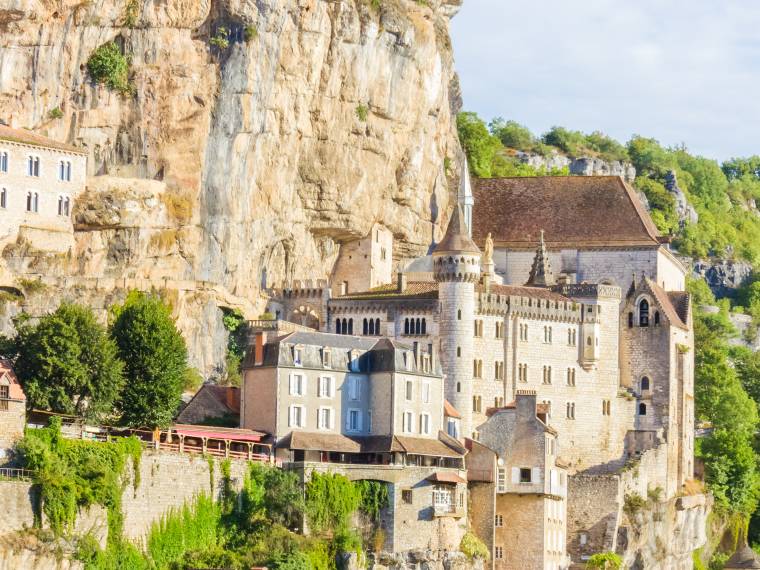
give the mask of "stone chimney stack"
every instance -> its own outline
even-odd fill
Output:
[[[518,420],[523,421],[532,420],[536,418],[537,400],[537,392],[534,390],[518,390],[516,393],[516,398],[515,403]]]
[[[264,331],[259,331],[255,333],[254,350],[254,365],[259,366],[263,364],[264,356],[264,348],[266,344],[267,340],[267,333]]]
[[[397,288],[399,293],[401,293],[406,289],[407,285],[407,278],[405,274],[401,271],[399,271],[397,275]]]

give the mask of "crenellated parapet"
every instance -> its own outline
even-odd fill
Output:
[[[483,293],[478,294],[478,313],[483,314],[511,316],[540,320],[574,323],[580,323],[583,317],[581,305],[569,299],[563,300],[544,299],[526,296]]]
[[[553,290],[562,295],[573,298],[591,298],[622,299],[622,291],[620,287],[614,285],[604,284],[593,284],[581,283],[579,284],[565,284],[554,287]]]
[[[480,263],[480,256],[472,254],[453,254],[449,255],[435,255],[433,263],[434,277],[437,282],[458,282],[475,283],[479,282],[481,276]]]

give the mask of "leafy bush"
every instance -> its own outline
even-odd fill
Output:
[[[491,133],[499,139],[504,147],[526,151],[532,150],[536,143],[535,137],[528,128],[514,121],[506,121],[500,117],[492,120],[489,124],[489,129]]]
[[[588,560],[586,564],[586,569],[615,570],[621,570],[623,562],[621,557],[615,553],[611,552],[593,554]]]
[[[463,537],[460,543],[459,550],[471,560],[477,558],[484,560],[488,560],[490,556],[488,549],[480,539],[471,532],[467,532]]]
[[[305,487],[306,511],[311,529],[317,533],[332,529],[338,530],[348,528],[350,517],[360,506],[362,499],[361,490],[352,482],[344,476],[339,474],[314,472]]]
[[[56,106],[48,112],[48,116],[49,118],[54,120],[62,118],[64,116],[63,111],[59,108],[61,107]]]
[[[258,36],[258,31],[256,27],[257,26],[249,25],[244,28],[244,38],[247,43],[254,39]]]
[[[369,109],[365,104],[360,104],[356,106],[355,112],[357,117],[360,121],[365,122],[367,121],[369,113]]]
[[[623,509],[626,514],[630,517],[634,516],[637,513],[646,505],[646,501],[644,499],[639,493],[633,492],[625,495],[624,501],[624,505]]]
[[[380,481],[368,480],[362,480],[355,483],[361,497],[359,509],[366,514],[374,522],[378,522],[381,510],[388,507],[389,501],[388,484]]]
[[[210,44],[220,49],[221,50],[226,50],[229,46],[229,32],[227,28],[223,26],[218,27],[214,36],[209,40]]]
[[[107,87],[124,94],[130,93],[131,89],[128,78],[129,72],[129,61],[127,57],[122,54],[118,46],[113,42],[109,42],[97,48],[90,56],[87,63],[87,68],[90,75],[95,82],[105,84]]]

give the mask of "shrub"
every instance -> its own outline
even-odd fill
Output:
[[[252,25],[247,25],[244,30],[244,38],[246,42],[248,42],[254,39],[258,36],[258,31],[256,27]]]
[[[222,50],[229,48],[229,33],[226,27],[220,26],[216,31],[215,35],[209,40],[212,45]]]
[[[351,515],[360,507],[362,497],[360,489],[352,482],[343,475],[332,473],[323,473],[314,472],[306,486],[305,492],[306,502],[306,511],[311,528],[318,533],[331,529],[347,529]]]
[[[56,106],[48,112],[48,117],[51,119],[59,119],[63,117],[63,112],[60,108]]]
[[[128,78],[129,70],[129,61],[127,57],[121,53],[117,45],[113,42],[109,42],[97,48],[90,56],[87,63],[87,69],[92,79],[97,83],[103,83],[108,87],[123,94],[129,93],[131,89]]]
[[[38,279],[33,279],[19,278],[18,283],[21,288],[28,295],[39,293],[45,291],[48,287],[42,280]]]
[[[125,8],[124,17],[124,25],[127,27],[132,28],[136,25],[139,14],[139,0],[127,0]]]
[[[467,532],[463,537],[460,544],[459,550],[471,560],[477,558],[485,560],[488,560],[490,556],[488,549],[480,539],[471,532]]]
[[[613,570],[621,570],[623,562],[621,557],[615,553],[611,552],[593,554],[588,560],[586,564],[586,569]]]
[[[655,503],[660,501],[662,496],[663,491],[662,487],[659,486],[655,487],[649,487],[647,491],[647,496],[648,500]]]
[[[625,513],[630,517],[634,516],[637,513],[645,506],[646,502],[640,494],[633,492],[625,495],[623,508]]]
[[[368,118],[369,110],[367,106],[363,104],[359,104],[355,110],[356,115],[359,120],[363,122],[366,122]]]

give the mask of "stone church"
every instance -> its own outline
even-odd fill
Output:
[[[392,338],[436,354],[443,372],[445,398],[461,416],[455,436],[467,443],[470,494],[479,498],[470,511],[471,526],[490,547],[495,568],[567,568],[596,552],[616,550],[623,497],[634,492],[644,497],[657,488],[665,498],[674,498],[693,475],[694,435],[693,332],[690,299],[685,290],[686,273],[631,188],[619,177],[556,177],[481,179],[472,186],[464,173],[447,231],[427,256],[404,261],[393,275],[391,234],[378,224],[366,238],[348,247],[328,282],[296,284],[273,291],[268,310],[290,321],[307,314],[310,326],[339,335]],[[540,539],[528,554],[518,533],[501,531],[504,520],[518,520]]]

